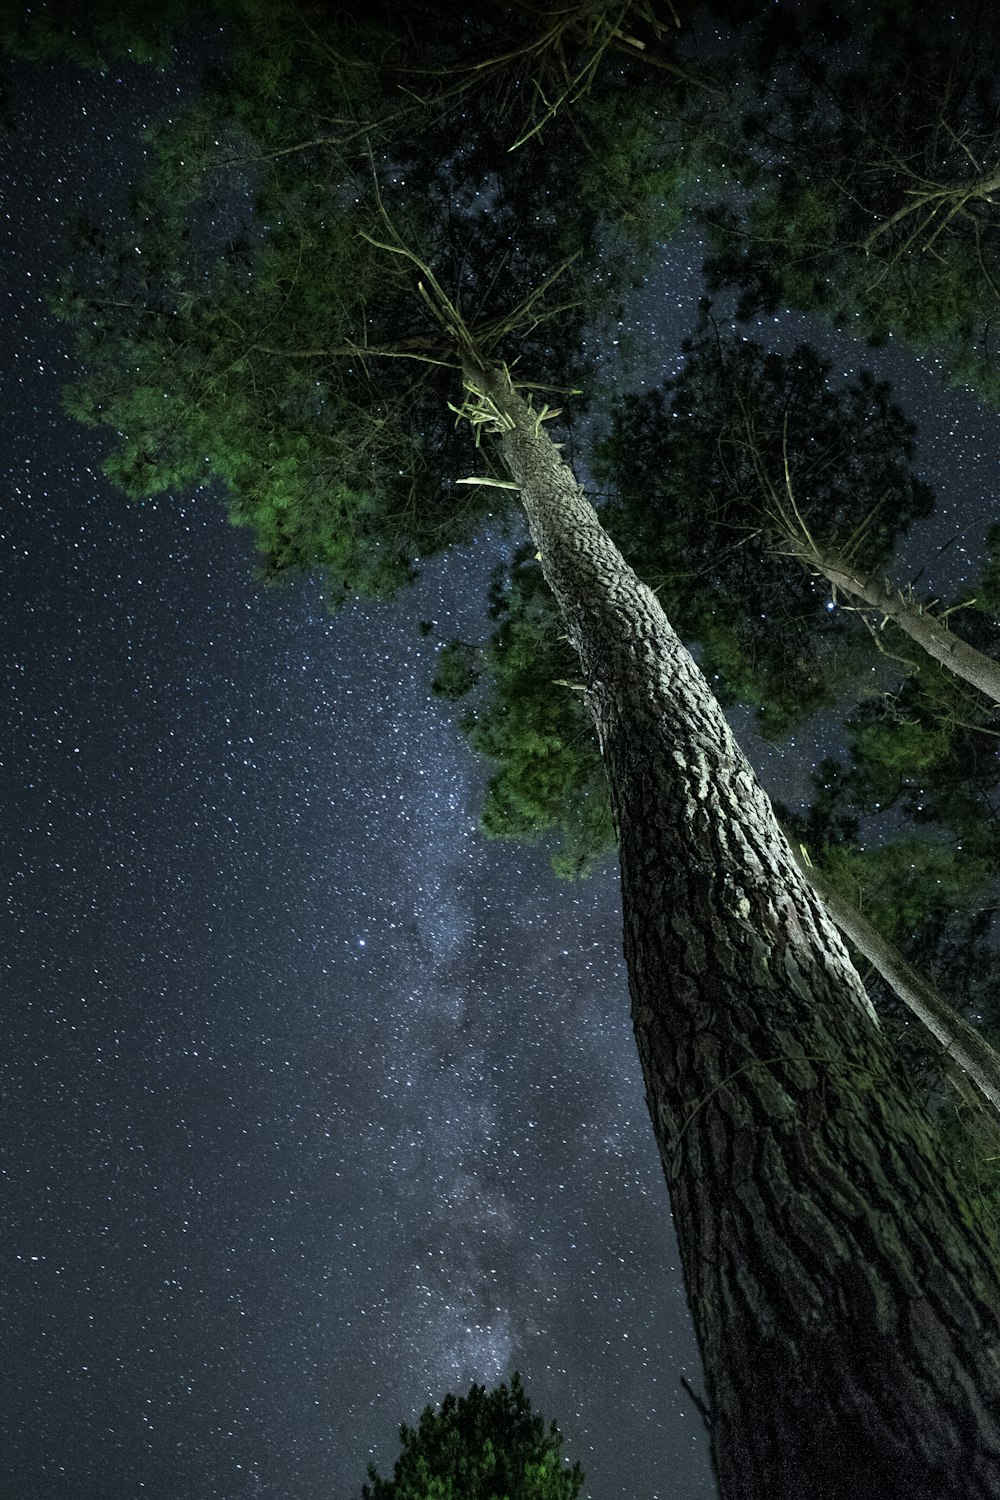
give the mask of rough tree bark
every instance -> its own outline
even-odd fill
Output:
[[[834,924],[800,874],[771,809],[700,672],[651,593],[627,566],[537,418],[502,372],[470,364],[466,379],[488,412],[581,664],[609,778],[619,841],[625,940],[635,1029],[653,1126],[667,1177],[692,1312],[704,1362],[714,1461],[723,1500],[995,1500],[1000,1480],[1000,1278],[996,1251],[977,1212],[966,1202],[929,1122],[911,1098]]]

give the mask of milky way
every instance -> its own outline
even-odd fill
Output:
[[[701,1382],[629,1024],[614,865],[580,888],[556,883],[544,852],[488,844],[476,830],[484,773],[429,690],[436,640],[485,634],[485,581],[510,542],[492,535],[427,569],[415,591],[391,606],[355,605],[329,618],[312,583],[272,591],[255,582],[248,537],[227,527],[216,492],[132,505],[110,491],[99,472],[103,441],[61,417],[57,393],[72,365],[66,340],[41,303],[65,219],[81,205],[114,214],[141,157],[137,129],[191,96],[193,66],[172,77],[138,72],[79,78],[63,68],[16,69],[4,219],[5,451],[3,652],[12,688],[3,745],[7,972],[2,1131],[5,1360],[0,1375],[6,1496],[35,1500],[64,1495],[310,1499],[357,1492],[370,1456],[391,1468],[398,1424],[447,1392],[521,1372],[537,1405],[560,1421],[593,1495],[705,1500],[712,1494],[700,1419],[679,1378]]]

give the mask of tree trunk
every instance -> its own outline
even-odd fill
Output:
[[[610,783],[620,851],[625,946],[635,1028],[653,1126],[668,1181],[690,1303],[704,1363],[714,1458],[722,1500],[996,1500],[1000,1478],[1000,1272],[982,1217],[964,1198],[930,1123],[911,1098],[836,929],[800,874],[771,810],[705,681],[651,593],[626,564],[535,416],[500,371],[469,368],[468,385],[484,399],[582,667]]]
[[[877,580],[856,571],[849,562],[834,552],[820,547],[811,539],[807,542],[790,531],[785,533],[786,550],[826,577],[835,587],[877,610],[884,618],[890,619],[934,659],[1000,705],[1000,664],[957,637],[936,617],[894,588],[885,580]]]

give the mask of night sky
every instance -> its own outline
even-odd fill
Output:
[[[116,207],[137,163],[136,129],[177,99],[175,80],[136,70],[103,78],[19,66],[4,194],[4,657],[13,692],[4,737],[5,1043],[2,1054],[3,1361],[0,1376],[4,1500],[237,1497],[314,1500],[357,1493],[370,1457],[391,1470],[399,1422],[477,1379],[490,1385],[519,1368],[537,1406],[560,1421],[594,1496],[711,1496],[701,1421],[678,1377],[700,1378],[628,1016],[615,869],[577,888],[556,883],[543,852],[489,844],[476,832],[483,773],[429,689],[435,650],[416,622],[434,620],[436,638],[485,632],[485,584],[504,543],[490,539],[427,569],[417,589],[393,606],[359,605],[327,617],[312,584],[270,591],[254,581],[250,535],[227,526],[217,493],[134,505],[112,492],[98,471],[104,438],[77,428],[58,412],[69,346],[38,300],[57,262],[59,225],[81,203]]]
[[[80,205],[114,213],[141,159],[137,129],[192,96],[197,69],[76,77],[64,68],[17,66],[2,193],[3,659],[10,686],[3,736],[4,1046],[0,1055],[0,1278],[5,1354],[0,1364],[1,1500],[331,1499],[357,1493],[370,1457],[391,1470],[399,1424],[451,1391],[521,1373],[536,1406],[558,1419],[595,1500],[708,1500],[714,1494],[700,1419],[679,1378],[701,1381],[629,1020],[615,867],[571,888],[552,877],[545,852],[487,843],[476,829],[484,773],[430,692],[435,639],[485,633],[485,580],[507,544],[494,535],[426,569],[416,589],[392,605],[355,605],[328,617],[311,582],[273,591],[254,581],[251,537],[228,527],[217,492],[135,505],[109,489],[98,470],[105,441],[61,416],[57,392],[72,366],[66,337],[39,300],[59,260],[59,226]],[[941,586],[965,576],[997,506],[996,431],[969,397],[942,394],[933,370],[889,349],[878,367],[907,372],[906,405],[922,422],[926,477],[948,482],[945,514],[907,543],[907,565],[967,525],[942,558]],[[699,293],[697,246],[682,242],[631,309],[631,330],[669,373]],[[761,762],[769,785],[789,796],[825,747],[815,733]],[[849,370],[863,358],[847,341],[827,340]],[[774,328],[776,345],[804,336],[801,319]]]

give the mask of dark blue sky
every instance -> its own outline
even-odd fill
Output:
[[[249,535],[229,529],[215,493],[134,505],[111,492],[98,471],[103,441],[64,419],[57,403],[69,346],[42,306],[62,224],[80,205],[115,212],[139,160],[138,127],[190,95],[195,71],[82,78],[50,66],[16,69],[3,196],[3,657],[10,684],[2,747],[5,1045],[0,1056],[0,1289],[7,1356],[0,1364],[2,1499],[315,1500],[358,1492],[369,1457],[391,1468],[398,1424],[447,1392],[521,1371],[536,1405],[559,1419],[593,1496],[705,1500],[712,1494],[699,1418],[679,1379],[699,1373],[629,1022],[614,869],[577,888],[558,885],[543,853],[486,844],[476,828],[482,773],[429,689],[435,638],[483,633],[485,583],[503,543],[490,538],[435,566],[400,604],[323,613],[313,586],[268,591],[254,581]]]

